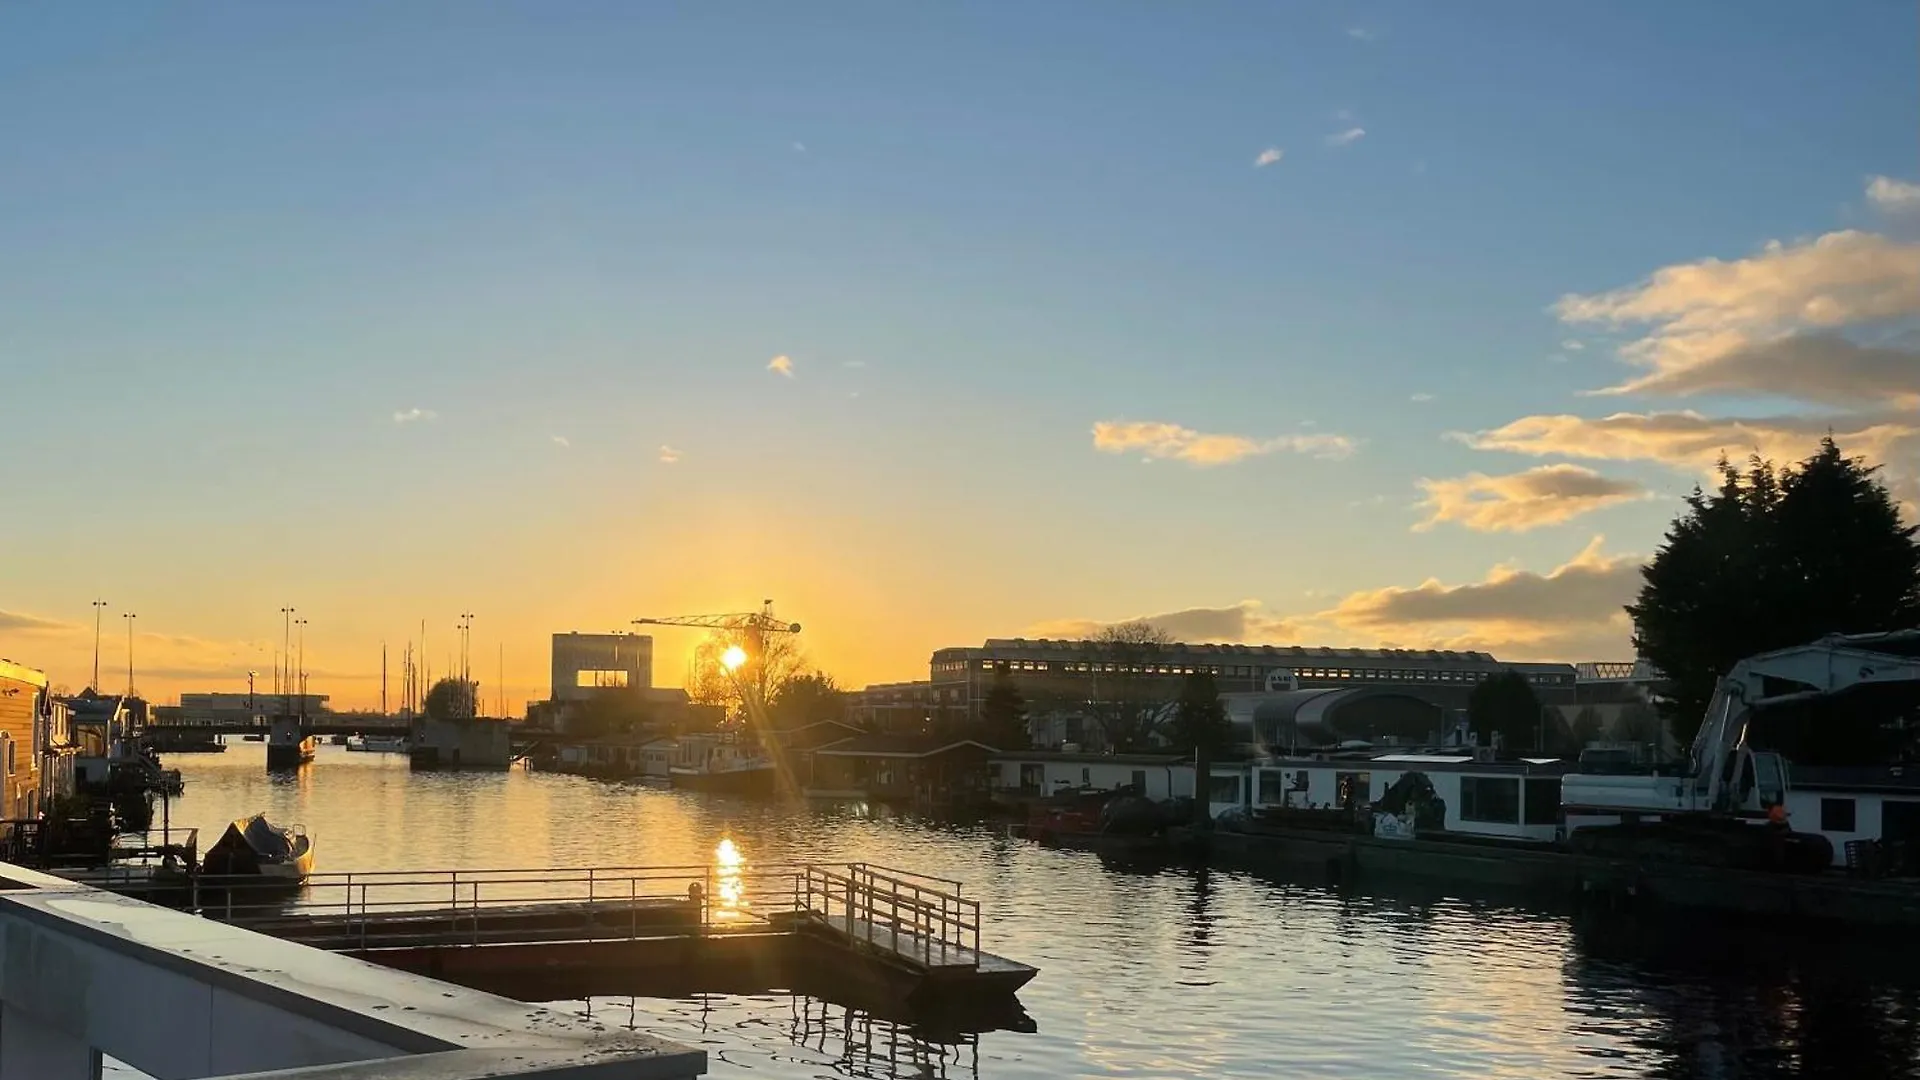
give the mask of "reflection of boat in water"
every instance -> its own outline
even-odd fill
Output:
[[[348,751],[361,752],[407,754],[410,750],[409,740],[402,736],[364,736],[356,735],[347,737],[345,745]]]
[[[215,877],[257,877],[261,885],[300,886],[312,871],[314,859],[313,841],[299,824],[287,829],[274,826],[260,813],[231,823],[219,840],[207,850],[202,863],[202,873]]]
[[[669,777],[672,786],[676,788],[733,794],[772,794],[775,790],[776,768],[771,758],[733,743],[718,743],[710,747],[704,759],[690,765],[675,764],[671,767]]]

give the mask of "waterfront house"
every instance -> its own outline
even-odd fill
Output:
[[[1310,756],[1266,758],[1247,767],[1249,809],[1354,809],[1381,803],[1395,784],[1408,776],[1436,801],[1434,824],[1447,831],[1541,842],[1554,841],[1562,832],[1561,778],[1572,767],[1563,760],[1543,757],[1497,758],[1488,748],[1462,747],[1436,750],[1361,751]]]
[[[420,716],[412,721],[409,756],[412,767],[428,769],[506,769],[512,761],[511,737],[512,721],[495,718],[452,718],[442,719]]]
[[[0,818],[8,820],[29,819],[39,816],[43,797],[41,771],[42,749],[46,742],[48,683],[44,672],[0,659]]]
[[[598,739],[565,739],[556,744],[551,766],[556,771],[611,778],[668,777],[677,756],[678,742],[673,737],[612,736]]]
[[[1833,844],[1833,864],[1862,870],[1895,869],[1910,873],[1920,869],[1920,766],[1894,764],[1873,766],[1790,766],[1787,806],[1789,824],[1797,831],[1819,832]],[[1863,864],[1862,851],[1878,851],[1885,866]]]
[[[992,763],[995,772],[993,789],[997,795],[1010,799],[1041,797],[1072,791],[1131,789],[1134,793],[1157,802],[1180,796],[1192,796],[1192,764],[1186,756],[1170,754],[1106,754],[1043,750],[1008,751],[995,756]]]
[[[804,790],[808,796],[954,805],[983,800],[988,794],[992,772],[989,761],[996,749],[975,740],[893,735],[863,735],[823,745],[811,752],[811,766]]]

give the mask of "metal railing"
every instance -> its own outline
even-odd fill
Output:
[[[960,882],[854,862],[844,867],[804,866],[796,884],[795,908],[854,941],[932,967],[977,966],[980,954],[980,918],[978,902],[960,895]]]
[[[275,889],[257,877],[199,876],[191,906],[205,917],[303,943],[334,949],[578,940],[622,940],[693,933],[761,933],[787,929],[797,917],[831,928],[869,947],[933,966],[972,966],[979,956],[979,903],[962,896],[960,882],[861,863],[824,865],[607,867],[313,873],[302,887]]]

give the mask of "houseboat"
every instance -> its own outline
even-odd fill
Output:
[[[676,760],[669,768],[669,781],[673,787],[692,790],[748,795],[771,795],[777,790],[778,770],[774,759],[755,746],[731,739],[689,737],[681,739]]]
[[[266,765],[268,769],[296,768],[312,761],[316,755],[317,740],[311,735],[306,733],[298,718],[280,717],[273,720],[266,746]]]
[[[1269,758],[1247,766],[1249,828],[1257,832],[1261,825],[1351,819],[1364,831],[1382,839],[1411,839],[1417,836],[1484,838],[1550,846],[1564,836],[1560,797],[1561,777],[1571,769],[1567,761],[1549,757],[1503,757],[1486,747],[1465,746],[1436,749],[1358,750],[1306,757]]]

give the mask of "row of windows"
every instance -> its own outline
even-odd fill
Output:
[[[1460,783],[1460,820],[1507,824],[1548,825],[1558,823],[1561,814],[1560,781],[1556,778],[1526,778],[1524,821],[1522,815],[1520,778],[1462,776]]]
[[[1269,672],[1284,669],[1239,665],[1197,667],[1075,662],[1011,661],[1004,664],[1012,672],[1110,673],[1186,675],[1199,671],[1232,678],[1265,677]],[[1358,680],[1385,682],[1415,682],[1478,683],[1490,673],[1482,671],[1437,669],[1294,668],[1299,679]],[[1570,675],[1532,674],[1526,676],[1530,682],[1543,685],[1568,684],[1574,680]],[[978,667],[983,671],[994,671],[1002,662],[982,659]]]

